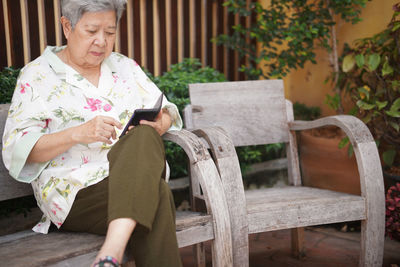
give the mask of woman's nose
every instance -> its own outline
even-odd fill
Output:
[[[105,45],[106,43],[106,41],[105,34],[101,32],[99,32],[96,36],[95,41],[94,43],[99,46],[101,47]]]

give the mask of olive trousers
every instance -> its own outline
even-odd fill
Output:
[[[137,267],[148,266],[182,266],[177,241],[175,223],[175,207],[172,194],[164,179],[165,167],[165,154],[163,142],[158,133],[150,126],[142,125],[133,128],[130,132],[119,140],[108,153],[109,167],[109,177],[100,182],[79,191],[70,212],[61,228],[62,230],[94,233],[103,235],[107,233],[108,222],[118,218],[133,218],[137,223],[128,245],[128,254],[133,255]]]

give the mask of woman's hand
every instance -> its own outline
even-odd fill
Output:
[[[151,121],[143,120],[140,121],[140,125],[148,125],[152,127],[162,136],[171,126],[172,121],[170,116],[167,110],[166,109],[162,109],[155,119],[155,121]]]
[[[62,131],[50,134],[46,134],[40,137],[31,151],[27,160],[30,163],[46,162],[65,152],[73,146],[80,143],[87,144],[95,142],[104,142],[110,144],[112,143],[110,138],[116,139],[116,133],[114,127],[121,129],[122,128],[122,124],[113,118],[105,116],[97,116],[89,121],[78,126],[69,128]]]
[[[108,144],[112,144],[111,138],[115,140],[117,138],[114,126],[121,130],[122,124],[118,121],[111,117],[99,115],[87,122],[74,128],[72,135],[72,139],[77,143],[81,143],[88,144],[96,142],[103,142]]]

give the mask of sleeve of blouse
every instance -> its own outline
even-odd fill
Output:
[[[156,101],[162,92],[160,90],[143,71],[140,66],[133,61],[133,68],[135,77],[138,81],[142,88],[146,93],[141,95],[143,95],[143,103],[146,108],[154,106]],[[177,107],[174,103],[168,101],[168,100],[164,94],[162,109],[167,109],[170,115],[172,120],[172,124],[168,131],[177,130],[181,130],[183,125],[182,120]]]
[[[14,178],[18,181],[29,183],[38,177],[45,167],[47,166],[48,162],[42,163],[26,163],[27,159],[32,149],[40,137],[48,132],[48,125],[51,120],[43,102],[38,93],[29,81],[30,76],[21,72],[14,93],[6,122],[2,141],[3,145],[2,155],[4,163],[10,174]]]

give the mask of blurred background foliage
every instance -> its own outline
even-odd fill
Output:
[[[374,137],[382,154],[382,159],[385,165],[390,168],[397,167],[397,175],[400,175],[400,89],[400,68],[399,64],[400,58],[400,2],[393,7],[393,16],[386,29],[370,37],[359,39],[352,45],[345,45],[341,59],[341,67],[339,75],[338,84],[350,97],[354,105],[351,114],[360,118],[367,125]]]
[[[0,73],[0,104],[6,103],[10,103],[14,90],[19,73],[20,69],[18,69],[10,67],[5,67]]]

